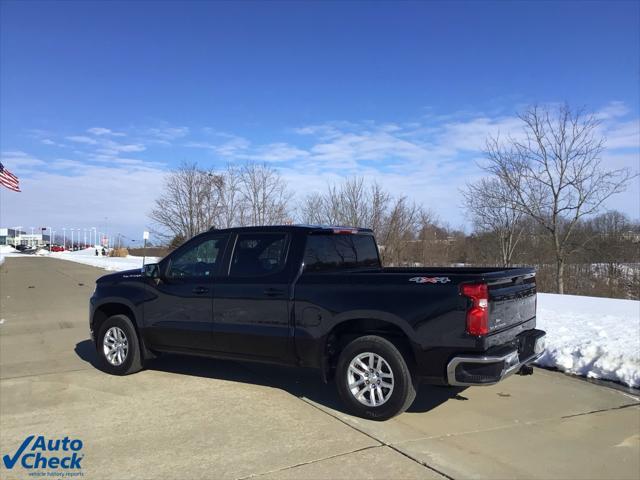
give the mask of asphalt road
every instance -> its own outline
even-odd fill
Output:
[[[413,406],[404,414],[382,424],[345,415],[332,385],[326,386],[311,372],[198,358],[176,357],[159,359],[143,372],[127,377],[113,377],[94,369],[95,354],[88,340],[88,301],[95,279],[106,272],[71,262],[45,258],[8,258],[0,268],[0,454],[13,454],[28,434],[59,438],[66,435],[84,441],[82,471],[86,479],[117,478],[377,478],[568,478],[640,478],[640,402],[635,396],[556,373],[538,369],[529,377],[513,376],[497,386],[463,389],[422,387]],[[27,478],[28,471],[19,467],[9,470],[0,466],[0,478]]]

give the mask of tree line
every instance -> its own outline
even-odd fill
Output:
[[[624,191],[636,174],[628,169],[609,169],[601,162],[606,140],[599,133],[599,121],[594,114],[564,105],[554,109],[532,106],[519,115],[523,130],[505,137],[489,136],[486,141],[485,158],[481,166],[486,176],[463,189],[464,209],[472,227],[470,234],[457,230],[440,221],[434,211],[403,195],[393,195],[378,183],[355,177],[327,186],[323,191],[296,198],[280,173],[269,165],[249,162],[242,165],[228,165],[224,170],[206,170],[193,163],[185,163],[167,176],[165,187],[150,214],[157,235],[173,248],[196,234],[214,227],[300,223],[364,226],[374,229],[384,264],[413,266],[430,265],[535,265],[538,270],[538,286],[541,291],[633,298],[640,298],[640,225],[620,212],[603,210],[603,203],[613,195]]]

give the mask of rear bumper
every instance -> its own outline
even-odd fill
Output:
[[[518,348],[511,346],[494,349],[482,355],[459,355],[452,358],[447,365],[447,384],[455,386],[492,385],[517,372],[525,365],[532,363],[544,353],[545,332],[540,330],[530,330],[520,335]]]

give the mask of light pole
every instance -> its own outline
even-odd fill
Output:
[[[16,247],[19,243],[18,242],[20,239],[20,228],[21,230],[22,226],[15,226],[14,228],[13,226],[14,232],[14,238],[13,240]]]
[[[70,228],[71,234],[71,251],[73,251],[74,245],[74,228]]]
[[[97,229],[96,227],[92,227],[93,232],[94,236],[94,242],[93,244],[94,248],[95,248],[98,242],[97,241]]]
[[[108,234],[108,217],[105,216],[104,218],[105,220],[105,224],[104,235],[107,239],[107,246],[109,245]]]
[[[32,226],[31,229],[31,236],[30,241],[30,245],[32,248],[35,240],[34,237],[34,228],[36,228]]]
[[[67,228],[63,227],[63,250],[66,250],[66,229]]]

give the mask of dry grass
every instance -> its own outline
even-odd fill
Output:
[[[115,248],[109,252],[109,256],[112,257],[126,257],[130,254],[126,248]]]
[[[162,258],[172,251],[171,249],[163,247],[148,247],[146,248],[134,248],[130,250],[129,254],[136,256],[140,256],[155,257]]]

